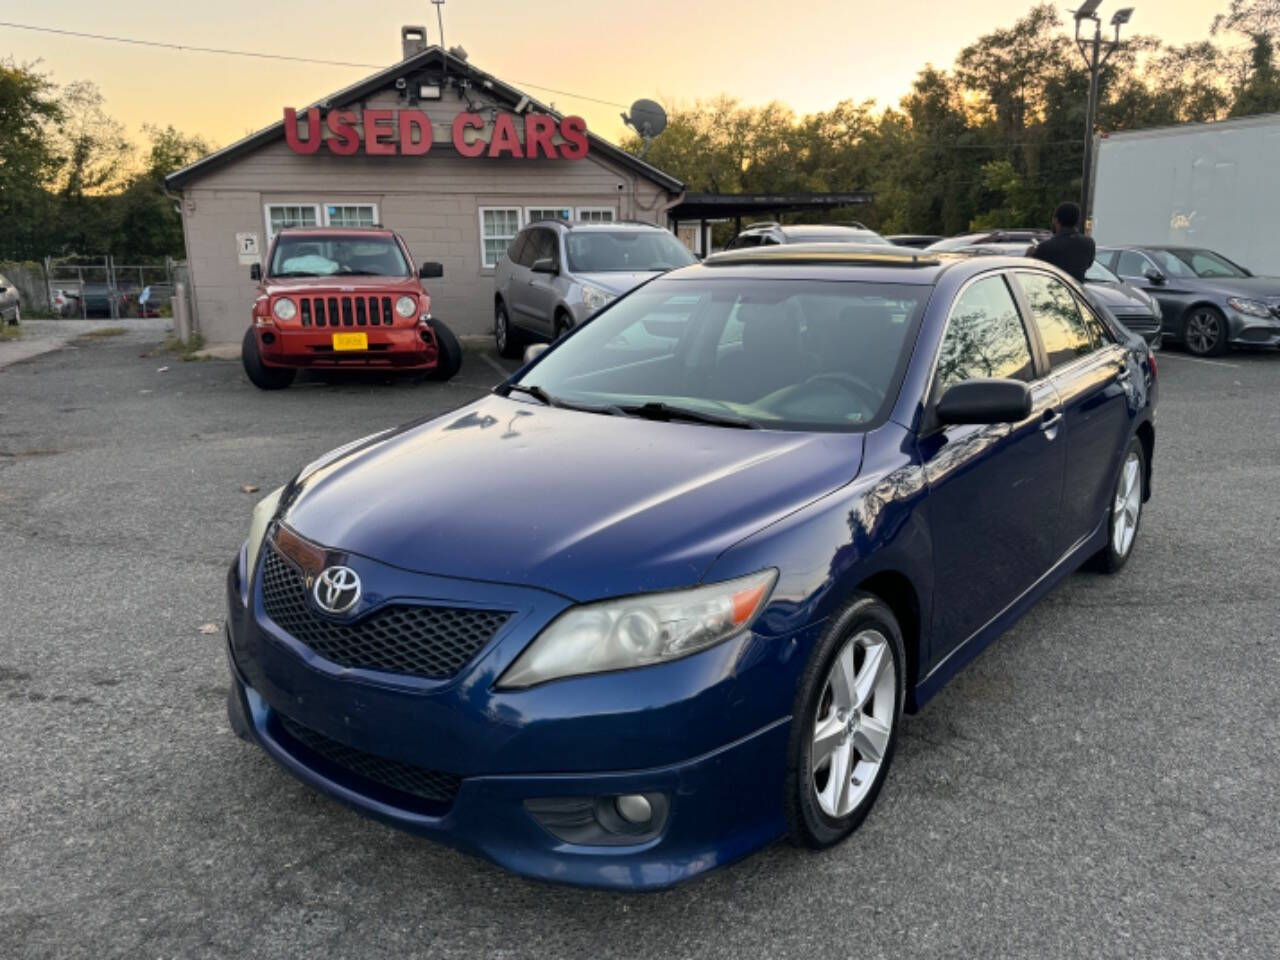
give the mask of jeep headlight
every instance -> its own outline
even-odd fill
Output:
[[[499,688],[525,688],[554,679],[645,666],[681,658],[720,643],[748,628],[763,608],[777,579],[777,570],[769,569],[739,579],[685,590],[636,596],[573,607],[557,617],[521,654],[500,678]]]
[[[615,299],[617,295],[601,288],[590,285],[584,285],[582,289],[582,298],[585,305],[594,312],[602,308]]]
[[[246,544],[246,578],[251,579],[254,573],[256,562],[271,521],[275,515],[285,488],[281,486],[268,494],[257,503],[252,512],[249,534]]]
[[[1257,300],[1233,297],[1227,299],[1228,305],[1238,312],[1249,316],[1269,319],[1273,317],[1271,310],[1266,303]]]
[[[275,300],[272,307],[272,311],[276,318],[282,321],[287,321],[291,320],[296,316],[297,308],[293,301],[287,298],[280,298]]]
[[[415,315],[418,311],[418,302],[415,297],[404,295],[399,298],[396,302],[395,309],[397,314],[402,318],[407,319]]]

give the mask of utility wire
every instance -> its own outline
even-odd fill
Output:
[[[380,70],[386,69],[387,65],[313,58],[262,52],[207,47],[99,34],[10,22],[0,21],[0,27],[71,37],[174,50],[181,52],[192,52],[309,64]],[[578,100],[627,109],[629,105],[513,79],[510,84],[543,91]]]

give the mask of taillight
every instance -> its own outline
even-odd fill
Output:
[[[1147,357],[1151,373],[1152,380],[1155,380],[1157,376],[1157,366],[1154,353],[1148,345],[1148,353]]]

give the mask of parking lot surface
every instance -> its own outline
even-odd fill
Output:
[[[367,820],[302,786],[227,729],[224,708],[227,680],[221,631],[224,570],[243,537],[254,500],[318,454],[369,432],[473,400],[499,378],[493,357],[473,352],[450,384],[312,379],[273,395],[249,387],[238,364],[143,357],[156,335],[140,332],[68,348],[0,371],[0,957],[563,957],[1280,956],[1280,584],[1280,355],[1234,353],[1216,362],[1163,353],[1154,486],[1133,559],[1120,576],[1073,575],[906,725],[896,762],[876,809],[851,841],[822,855],[781,844],[672,892],[626,896],[545,886]]]

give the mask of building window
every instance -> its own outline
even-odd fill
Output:
[[[615,210],[611,207],[578,207],[576,216],[579,221],[587,223],[610,223],[615,221]]]
[[[496,265],[520,229],[521,211],[519,207],[480,207],[479,211],[482,264],[483,268],[492,268]]]
[[[371,227],[378,223],[377,206],[370,204],[328,204],[326,208],[325,222],[327,226],[336,227]]]
[[[570,221],[573,216],[572,209],[568,207],[548,208],[529,207],[525,209],[526,223],[531,223],[541,220],[553,220]]]
[[[281,229],[297,227],[313,227],[319,225],[319,206],[314,204],[273,204],[266,206],[267,238],[269,242]]]

